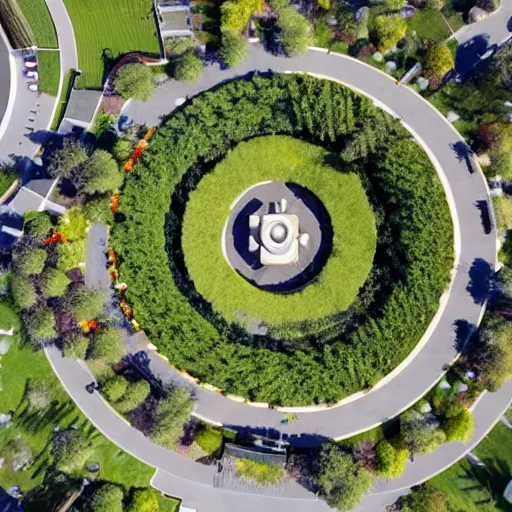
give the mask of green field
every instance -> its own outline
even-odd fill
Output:
[[[430,9],[426,9],[418,10],[416,14],[408,22],[408,30],[416,32],[419,38],[423,40],[428,40],[434,42],[438,42],[446,40],[451,34],[451,32],[445,21],[441,12],[435,9]]]
[[[8,338],[11,344],[8,353],[1,357],[0,380],[3,391],[0,391],[0,413],[15,411],[13,423],[8,429],[0,429],[0,448],[11,439],[20,436],[31,448],[35,459],[33,464],[28,470],[15,472],[5,467],[0,470],[0,487],[6,489],[15,485],[20,486],[25,495],[24,509],[29,512],[39,512],[51,509],[51,490],[41,486],[46,473],[51,469],[50,439],[55,426],[65,427],[73,424],[88,433],[93,446],[89,462],[99,462],[101,467],[98,479],[115,483],[123,487],[127,493],[132,488],[147,487],[154,470],[124,452],[98,433],[76,407],[61,387],[42,351],[33,351],[30,345],[19,346],[20,339],[18,335]],[[28,382],[45,382],[51,391],[53,400],[49,409],[40,413],[35,413],[29,410],[24,395]],[[7,303],[0,301],[0,328],[15,327],[15,333],[19,332],[19,320]],[[178,508],[179,501],[161,498],[160,511],[173,512]],[[84,470],[69,475],[76,478],[93,477]]]
[[[240,144],[210,173],[202,179],[196,190],[191,193],[185,214],[183,228],[183,250],[189,274],[197,289],[216,311],[230,321],[243,323],[247,319],[254,319],[272,326],[317,319],[345,310],[354,301],[372,266],[376,243],[375,219],[359,177],[354,173],[337,171],[325,163],[331,155],[322,148],[283,135],[257,138]],[[333,248],[325,266],[313,283],[294,293],[273,293],[259,289],[237,274],[225,260],[221,247],[222,231],[229,216],[231,203],[248,188],[263,181],[273,181],[299,184],[314,193],[327,209],[333,229]]]
[[[102,0],[64,0],[72,21],[78,48],[79,64],[82,74],[76,84],[77,88],[101,88],[105,74],[120,55],[132,52],[141,52],[154,55],[159,54],[160,50],[157,34],[157,29],[153,13],[151,0],[110,0],[106,2]]]
[[[57,51],[38,51],[37,55],[39,70],[39,87],[40,91],[55,97],[58,95],[58,91],[60,78],[60,53]]]
[[[16,0],[23,13],[34,35],[37,46],[41,48],[58,48],[58,44],[57,37],[54,25],[46,4],[45,0]]]

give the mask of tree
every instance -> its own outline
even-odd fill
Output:
[[[68,286],[71,281],[63,271],[53,268],[48,268],[42,277],[40,286],[42,295],[46,298],[60,297],[65,294]]]
[[[32,451],[29,445],[19,437],[11,439],[2,447],[3,466],[4,465],[13,471],[19,471],[30,465],[33,459]]]
[[[330,0],[318,0],[318,7],[326,11],[329,11],[331,6]]]
[[[477,0],[475,4],[476,6],[481,8],[488,12],[492,12],[498,9],[498,8],[500,4],[500,0]]]
[[[404,473],[408,459],[410,454],[408,449],[395,449],[388,441],[384,440],[378,444],[376,451],[377,463],[377,471],[379,475],[384,478],[399,478]]]
[[[88,194],[112,192],[120,187],[123,182],[123,175],[117,163],[109,152],[104,150],[98,149],[91,156],[84,165],[82,174],[83,180],[82,190]]]
[[[427,51],[425,67],[426,71],[426,75],[430,78],[434,77],[443,78],[454,66],[454,61],[451,52],[446,43],[441,43],[430,47]]]
[[[287,7],[279,11],[277,25],[280,34],[281,44],[286,55],[290,57],[302,55],[313,42],[313,29],[310,22],[293,8]]]
[[[260,0],[226,0],[221,6],[221,28],[224,30],[229,30],[235,33],[239,33],[246,28],[252,15],[263,10],[263,2]]]
[[[65,357],[85,360],[89,345],[89,338],[81,334],[71,334],[64,339],[63,348],[63,352]]]
[[[103,385],[101,390],[104,395],[109,402],[115,402],[119,400],[124,395],[127,390],[129,383],[125,377],[117,375],[110,379]]]
[[[86,288],[85,286],[80,286],[73,289],[72,291],[66,298],[65,308],[67,312],[74,314],[75,317],[78,323],[85,320],[92,320],[100,316],[107,299],[107,295],[104,291]]]
[[[480,334],[484,346],[482,354],[481,370],[484,386],[491,392],[497,391],[512,375],[512,345],[510,341],[512,338],[512,324],[496,317],[487,319],[485,326],[481,329]]]
[[[427,8],[430,9],[440,10],[444,7],[445,3],[445,0],[427,0],[426,5]]]
[[[321,489],[321,494],[329,506],[342,510],[349,510],[355,507],[359,502],[361,497],[364,493],[368,492],[372,485],[373,479],[371,475],[359,465],[354,463],[351,456],[342,451],[342,449],[333,442],[323,444],[316,462],[316,480]]]
[[[407,5],[407,0],[384,0],[384,7],[389,11],[398,11]]]
[[[92,512],[123,512],[123,491],[119,486],[112,484],[103,484],[96,489],[95,489],[88,504],[89,507]]]
[[[475,424],[472,413],[469,410],[465,409],[463,411],[456,415],[447,419],[444,423],[442,427],[446,435],[446,441],[449,442],[456,441],[467,442],[471,437],[473,433]]]
[[[91,451],[91,444],[83,431],[71,428],[59,431],[54,434],[51,451],[54,458],[57,469],[67,473],[83,467],[89,456]]]
[[[446,512],[446,501],[443,493],[428,483],[417,487],[413,487],[411,493],[405,496],[400,497],[398,502],[401,512]]]
[[[38,242],[43,242],[49,233],[53,226],[49,215],[47,212],[29,211],[24,215],[24,224],[23,229],[26,236],[28,236]]]
[[[512,179],[512,127],[510,124],[500,123],[496,123],[492,125],[491,129],[493,133],[493,144],[489,151],[489,156],[491,160],[491,166],[489,170],[486,170],[486,173],[492,176],[501,175],[504,179],[508,180]]]
[[[25,247],[22,251],[16,254],[14,264],[15,262],[15,272],[19,274],[27,276],[28,275],[40,274],[44,267],[48,255],[44,249]]]
[[[247,58],[248,52],[248,47],[244,38],[228,30],[227,30],[222,33],[222,43],[219,52],[220,57],[225,64],[229,67],[233,67],[243,62]]]
[[[190,37],[179,37],[177,38],[166,38],[164,41],[165,50],[172,56],[177,56],[181,55],[186,52],[191,50],[195,50],[197,45],[197,41]]]
[[[28,277],[21,275],[14,274],[9,283],[11,296],[17,308],[21,310],[28,309],[35,305],[37,301],[37,296],[35,288],[33,284]]]
[[[194,402],[187,389],[183,387],[176,386],[168,391],[167,397],[160,401],[156,412],[155,423],[151,437],[155,442],[168,448],[173,448],[182,435],[184,425],[188,420],[193,408]]]
[[[130,157],[133,151],[134,147],[133,143],[130,139],[124,138],[120,138],[116,143],[112,149],[112,153],[114,157],[119,164],[124,164]],[[166,39],[166,41],[171,41],[185,39],[187,38],[172,38],[170,39]]]
[[[88,222],[80,208],[75,207],[70,209],[63,215],[59,219],[57,227],[57,231],[69,241],[76,241],[85,238],[88,225]]]
[[[46,307],[33,313],[29,318],[27,324],[27,328],[30,338],[38,344],[43,344],[54,338],[57,334],[55,328],[56,324],[53,309]]]
[[[159,508],[158,500],[158,496],[155,490],[150,488],[146,489],[138,489],[134,491],[128,508],[127,512],[158,512]]]
[[[77,241],[72,241],[57,245],[57,267],[61,270],[66,272],[72,269],[80,267],[81,268],[85,267],[86,251],[86,241],[85,238]]]
[[[41,382],[37,383],[30,382],[27,389],[26,396],[28,402],[32,410],[39,411],[45,409],[50,405],[52,397],[51,393],[47,386],[45,382]]]
[[[493,75],[497,76],[503,88],[507,91],[512,91],[512,45],[507,44],[494,55],[490,64],[491,72]]]
[[[375,20],[375,29],[379,43],[379,48],[383,51],[390,49],[404,37],[407,31],[407,24],[400,14],[388,15],[378,16]]]
[[[153,73],[150,67],[140,63],[130,63],[122,66],[116,73],[114,80],[114,86],[116,90],[124,99],[128,99],[132,98],[144,102],[150,99],[154,92],[154,80]]]
[[[120,331],[113,327],[107,327],[93,337],[91,353],[91,358],[103,360],[108,363],[114,363],[119,361],[124,356],[125,352]]]
[[[112,197],[108,194],[104,194],[87,201],[84,207],[84,216],[92,223],[98,223],[111,224],[113,220],[113,214],[111,209],[112,203]]]
[[[149,395],[151,389],[149,383],[144,380],[140,380],[130,384],[122,398],[116,403],[116,409],[122,413],[129,413],[143,403]]]
[[[446,437],[443,431],[439,429],[439,425],[433,416],[425,416],[411,408],[400,416],[400,432],[405,446],[413,453],[425,454],[433,450],[445,441]]]
[[[199,80],[203,70],[203,65],[201,59],[198,58],[193,51],[189,51],[176,58],[174,65],[174,76],[178,81],[187,82],[195,82]]]
[[[63,177],[70,177],[74,170],[87,160],[87,153],[85,149],[81,144],[70,138],[63,139],[63,147],[54,151],[49,157],[48,172],[52,178]]]

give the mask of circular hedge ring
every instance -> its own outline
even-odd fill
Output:
[[[161,125],[125,182],[111,242],[119,257],[119,275],[128,285],[125,298],[133,308],[134,315],[151,340],[174,365],[211,384],[251,400],[287,405],[333,402],[358,391],[369,388],[401,362],[417,344],[437,310],[440,297],[448,283],[453,260],[453,232],[449,210],[441,183],[427,156],[398,121],[374,106],[370,100],[339,84],[305,75],[267,75],[232,81],[195,98]],[[189,194],[209,171],[242,141],[273,134],[289,135],[320,145],[343,162],[343,172],[357,173],[372,205],[377,229],[377,245],[372,270],[353,304],[344,312],[296,327],[254,337],[238,326],[230,326],[195,289],[183,260],[181,249],[182,220]]]
[[[322,148],[289,137],[275,136],[257,138],[240,144],[210,173],[201,180],[196,190],[190,194],[183,222],[182,243],[186,266],[198,292],[228,321],[277,325],[318,319],[346,309],[355,299],[371,268],[376,246],[376,232],[374,216],[358,174],[337,171],[324,163],[330,154]],[[229,266],[222,251],[222,235],[233,201],[252,185],[265,180],[299,184],[314,193],[321,201],[329,214],[333,231],[332,250],[324,267],[314,282],[294,293],[280,294],[260,289],[242,277]]]

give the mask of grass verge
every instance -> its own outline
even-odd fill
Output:
[[[89,0],[85,3],[81,0],[64,0],[74,27],[78,50],[79,64],[82,74],[77,80],[77,88],[87,88],[98,89],[102,86],[104,77],[115,61],[121,55],[132,52],[139,52],[151,54],[159,54],[160,50],[151,0],[111,0],[107,2],[100,0]]]
[[[16,0],[24,15],[35,37],[35,42],[39,48],[58,48],[58,42],[55,28],[45,0]]]
[[[39,72],[39,87],[40,91],[55,97],[58,95],[58,91],[60,78],[60,52],[56,51],[38,51],[37,56]]]

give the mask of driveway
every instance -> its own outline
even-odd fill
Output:
[[[6,111],[9,98],[10,86],[10,74],[9,51],[6,44],[5,40],[0,36],[0,125]]]

